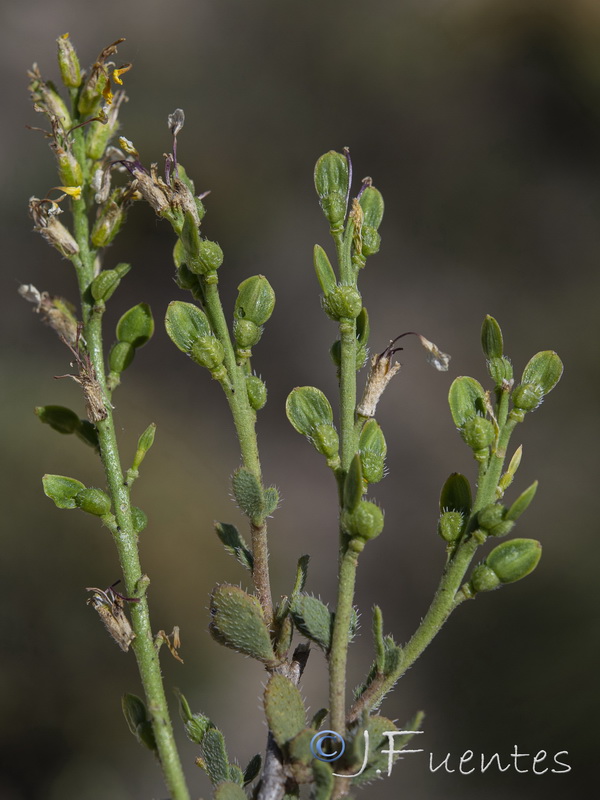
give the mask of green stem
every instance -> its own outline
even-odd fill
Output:
[[[330,720],[332,729],[342,735],[345,730],[345,697],[347,657],[358,555],[355,551],[348,549],[342,557],[338,577],[338,597],[329,660],[329,686]]]
[[[204,280],[205,309],[215,335],[224,348],[224,362],[231,386],[223,386],[232,414],[240,446],[244,467],[251,472],[262,487],[262,477],[255,426],[255,413],[249,404],[245,381],[244,368],[238,365],[218,291],[217,274],[212,272],[211,280]],[[264,520],[251,520],[252,549],[254,562],[252,575],[256,593],[261,604],[267,625],[271,625],[273,618],[273,607],[268,564],[268,547],[267,526]]]
[[[124,480],[117,445],[114,422],[106,382],[101,325],[101,309],[95,309],[89,298],[88,286],[93,276],[94,253],[89,249],[89,226],[84,196],[73,203],[74,233],[79,246],[79,258],[76,264],[84,323],[83,334],[88,354],[105,398],[106,418],[96,422],[101,456],[116,519],[116,527],[113,534],[128,596],[138,596],[140,587],[144,584],[138,550],[137,537],[133,527],[129,488]],[[135,637],[132,645],[136,658],[156,741],[159,759],[172,800],[189,800],[189,795],[175,742],[163,685],[158,655],[153,639],[146,596],[144,591],[137,602],[130,605],[131,621]]]

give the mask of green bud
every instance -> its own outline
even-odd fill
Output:
[[[367,186],[362,193],[359,199],[359,202],[364,214],[363,235],[364,236],[365,226],[372,229],[376,232],[381,224],[384,212],[384,202],[381,193],[374,186]]]
[[[63,99],[52,82],[43,80],[36,65],[34,65],[29,75],[31,79],[29,86],[31,93],[31,97],[37,109],[46,114],[51,121],[57,118],[61,123],[64,130],[67,131],[71,128],[73,124],[71,116]]]
[[[501,585],[501,581],[493,570],[484,564],[482,564],[475,567],[472,574],[469,582],[472,590],[476,593],[486,591],[491,591],[497,588]]]
[[[532,501],[536,493],[538,485],[538,481],[536,481],[518,497],[510,507],[505,515],[505,519],[514,521],[520,517],[528,507]]]
[[[265,384],[258,376],[252,375],[248,375],[246,378],[246,387],[250,406],[256,411],[262,409],[266,403],[267,399],[267,389]]]
[[[53,146],[57,159],[59,176],[62,185],[69,187],[74,187],[81,186],[83,182],[83,175],[81,167],[79,163],[71,151],[67,151],[57,146]]]
[[[512,399],[514,407],[523,411],[533,411],[540,405],[543,399],[544,395],[543,389],[540,385],[531,383],[525,383],[518,386],[513,392]]]
[[[125,370],[131,363],[135,355],[135,347],[127,342],[116,342],[111,348],[108,359],[109,367],[111,372],[119,374]]]
[[[255,323],[249,320],[243,320],[235,319],[233,327],[234,337],[239,348],[246,350],[257,344],[262,335],[262,327],[257,326]]]
[[[190,261],[188,265],[191,270],[196,273],[208,274],[214,272],[222,265],[224,258],[223,252],[220,246],[215,242],[206,239],[200,240],[198,257]]]
[[[321,208],[325,216],[330,223],[331,230],[342,230],[344,220],[347,208],[347,202],[346,195],[341,193],[334,193],[323,198],[320,202]]]
[[[501,330],[497,321],[492,316],[487,315],[483,323],[481,334],[482,347],[484,354],[488,360],[495,359],[501,359],[503,355],[503,339]]]
[[[190,356],[194,362],[212,371],[216,369],[223,363],[224,357],[224,348],[220,341],[213,335],[199,337],[193,344],[189,352]]]
[[[77,507],[75,499],[79,492],[85,488],[84,484],[79,481],[68,477],[56,475],[47,474],[42,477],[44,494],[52,499],[57,507],[63,509],[73,509]]]
[[[495,435],[494,427],[491,421],[479,416],[475,416],[467,421],[461,430],[461,434],[464,440],[469,447],[476,452],[488,447],[494,441]]]
[[[479,526],[485,530],[490,531],[492,528],[505,519],[506,510],[504,506],[499,504],[491,504],[480,510],[477,517]]]
[[[117,324],[116,331],[117,339],[121,342],[126,342],[130,344],[136,349],[142,346],[152,337],[154,330],[154,322],[149,304],[141,303],[130,309],[122,316]]]
[[[196,305],[180,301],[173,301],[168,305],[165,321],[166,331],[173,342],[182,352],[189,353],[194,343],[201,337],[208,337],[212,333],[208,319],[204,313]]]
[[[83,87],[79,94],[78,103],[78,110],[80,115],[84,117],[93,116],[103,101],[103,92],[107,85],[108,81],[107,67],[102,63],[98,61],[92,67]]]
[[[441,491],[440,498],[440,511],[456,511],[466,515],[470,514],[472,503],[472,498],[470,484],[467,478],[463,475],[459,473],[452,473],[446,481]]]
[[[100,208],[98,215],[91,230],[91,241],[95,247],[102,248],[110,244],[118,234],[126,217],[126,212],[123,204],[115,201],[115,197],[119,197],[121,194],[118,189],[112,196],[107,199]]]
[[[366,483],[375,483],[381,481],[385,475],[385,459],[370,452],[361,452],[360,456],[363,475],[363,477]]]
[[[513,368],[509,359],[505,357],[499,358],[492,358],[488,360],[487,365],[489,375],[493,379],[496,386],[501,386],[504,382],[508,383],[513,380]]]
[[[60,406],[50,405],[49,406],[39,407],[35,407],[35,413],[42,423],[49,424],[51,428],[62,434],[70,434],[75,433],[80,426],[80,420],[77,414],[68,408]]]
[[[336,287],[336,278],[335,273],[327,255],[321,246],[315,244],[314,251],[314,268],[322,291],[326,295],[333,291]]]
[[[366,541],[375,538],[382,532],[384,525],[384,518],[383,511],[375,503],[363,500],[358,505],[356,509],[352,512],[344,512],[342,515],[342,525],[345,531],[352,537],[357,537]]]
[[[501,497],[512,482],[520,464],[522,456],[522,444],[516,450],[511,459],[507,469],[500,479],[498,485],[498,496]]]
[[[358,506],[361,500],[364,489],[364,484],[360,456],[356,453],[352,460],[344,482],[343,491],[343,506],[346,511],[352,513]]]
[[[201,744],[205,734],[212,725],[210,719],[202,714],[192,714],[189,704],[186,699],[179,690],[175,690],[179,701],[179,712],[185,728],[186,734],[191,741],[197,744]]]
[[[541,545],[539,541],[531,539],[514,539],[505,542],[496,547],[487,557],[485,563],[497,576],[501,583],[512,583],[530,574],[536,567],[541,557]]]
[[[97,488],[89,487],[91,488],[84,488],[78,492],[74,499],[76,506],[82,510],[93,515],[102,516],[110,512],[111,506],[111,500],[105,492]]]
[[[327,423],[316,426],[310,438],[317,451],[328,459],[332,459],[339,454],[339,437],[336,429],[332,424]]]
[[[138,440],[136,451],[133,462],[132,467],[134,471],[138,470],[147,453],[152,446],[154,442],[156,430],[156,423],[151,423],[141,435]]]
[[[349,170],[347,158],[343,155],[334,151],[330,151],[318,159],[315,168],[314,175],[315,187],[324,213],[332,228],[340,227],[345,217],[347,205],[346,199],[349,185]]]
[[[359,449],[363,475],[364,480],[368,483],[374,483],[379,481],[384,477],[385,467],[385,459],[387,448],[384,435],[379,425],[374,418],[370,418],[365,424],[361,432],[359,443]]]
[[[486,406],[485,393],[479,382],[469,377],[463,376],[455,379],[451,385],[448,399],[453,421],[458,428],[462,428],[467,421],[479,415],[484,415],[486,412]]]
[[[145,513],[141,508],[134,506],[133,505],[131,509],[133,526],[135,533],[140,533],[147,527],[148,521],[147,515]]]
[[[259,327],[265,324],[272,314],[275,304],[275,293],[267,279],[261,275],[257,275],[244,280],[238,287],[238,296],[235,303],[234,314],[234,320],[249,320]]]
[[[330,404],[323,392],[314,387],[306,386],[293,389],[286,401],[286,413],[289,420],[295,430],[304,435],[310,437],[319,426],[323,424],[333,425],[333,412]]]
[[[79,60],[73,46],[69,40],[69,34],[67,33],[57,38],[58,52],[58,62],[62,80],[65,86],[69,88],[76,88],[80,86],[82,78]]]
[[[344,285],[337,285],[332,291],[323,298],[323,307],[329,317],[337,321],[343,318],[348,318],[353,319],[359,316],[363,308],[361,295],[355,287]]]
[[[362,244],[361,253],[365,258],[378,252],[381,244],[381,237],[375,229],[367,225],[363,225],[361,230]]]
[[[131,269],[131,264],[120,264],[114,269],[102,271],[92,282],[90,286],[91,294],[95,301],[108,300],[113,294],[119,285],[122,277]]]
[[[540,388],[543,395],[547,394],[551,391],[561,378],[563,370],[563,365],[561,360],[557,354],[553,351],[542,351],[533,356],[524,369],[520,384],[533,384]]]
[[[450,543],[456,541],[460,536],[463,530],[464,524],[464,517],[462,513],[457,511],[446,511],[441,514],[438,524],[438,533],[445,541]]]

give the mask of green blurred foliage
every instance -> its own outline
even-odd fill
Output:
[[[73,299],[76,293],[70,267],[31,233],[25,203],[58,182],[43,137],[22,127],[41,123],[26,101],[24,72],[36,60],[46,77],[57,77],[54,38],[68,30],[84,64],[118,36],[128,37],[118,55],[135,66],[124,78],[130,101],[120,116],[146,164],[169,148],[166,115],[179,105],[187,112],[178,153],[200,192],[210,188],[204,229],[226,252],[220,280],[232,311],[238,284],[255,271],[268,276],[278,304],[253,361],[268,384],[269,401],[260,418],[265,479],[278,485],[285,500],[271,527],[275,598],[290,591],[297,556],[312,553],[308,589],[331,603],[335,595],[335,491],[318,456],[296,436],[285,420],[284,401],[292,386],[315,384],[333,398],[336,380],[327,352],[336,330],[320,313],[311,260],[314,242],[329,246],[312,184],[313,161],[326,150],[350,145],[357,177],[373,175],[386,200],[382,251],[371,259],[362,283],[376,350],[403,330],[420,330],[454,356],[447,378],[431,372],[407,344],[401,377],[380,406],[390,474],[376,492],[386,512],[386,531],[362,557],[357,600],[364,614],[377,601],[396,640],[408,637],[425,611],[443,563],[443,549],[435,533],[439,488],[452,470],[474,475],[445,405],[448,386],[457,374],[486,377],[477,337],[485,313],[498,317],[517,373],[536,350],[555,348],[567,366],[562,384],[523,428],[524,459],[508,502],[536,478],[541,488],[518,535],[541,539],[545,556],[532,578],[465,605],[383,706],[386,717],[406,719],[423,706],[428,712],[418,746],[441,757],[464,752],[569,751],[573,770],[569,775],[430,775],[426,760],[415,755],[399,763],[392,779],[369,788],[369,798],[395,798],[408,788],[413,798],[555,798],[582,787],[592,758],[593,690],[598,646],[593,596],[598,548],[594,485],[598,383],[598,266],[600,247],[600,8],[590,0],[456,0],[391,0],[284,3],[273,0],[200,2],[57,3],[6,4],[0,51],[4,78],[3,262],[2,451],[4,456],[0,690],[4,770],[0,776],[0,796],[9,800],[163,797],[159,770],[128,732],[119,707],[122,692],[140,692],[132,657],[119,652],[86,604],[84,586],[108,586],[120,574],[108,532],[87,514],[59,511],[41,492],[42,473],[70,474],[89,485],[100,485],[103,477],[90,449],[39,424],[32,410],[38,404],[64,404],[84,415],[76,384],[52,379],[67,372],[70,355],[15,294],[22,281]],[[239,523],[227,480],[239,463],[232,426],[218,386],[174,349],[159,326],[155,338],[138,356],[115,395],[124,460],[133,459],[137,438],[150,422],[157,422],[156,443],[142,467],[133,499],[150,517],[141,548],[155,627],[181,626],[183,667],[163,653],[165,679],[224,730],[231,751],[245,764],[266,731],[256,707],[264,672],[213,643],[208,634],[208,594],[215,580],[236,582],[245,577],[212,533],[213,519]],[[107,332],[133,303],[148,302],[159,320],[171,299],[187,299],[172,282],[171,233],[140,205],[106,258],[134,263],[108,308]],[[314,709],[327,703],[322,657],[312,653],[303,688]],[[351,685],[359,683],[372,658],[369,636],[363,634],[351,650]],[[180,736],[196,793],[208,791],[192,762],[197,752]],[[400,582],[385,566],[398,563]]]

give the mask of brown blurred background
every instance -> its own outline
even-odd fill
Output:
[[[255,353],[254,365],[271,390],[258,424],[266,480],[279,486],[284,502],[271,524],[275,596],[289,592],[298,555],[312,554],[309,589],[331,603],[335,595],[335,488],[321,458],[291,429],[284,416],[284,398],[294,385],[314,384],[335,397],[335,375],[327,353],[336,328],[321,312],[310,258],[314,242],[330,245],[312,186],[313,162],[328,149],[350,145],[357,179],[369,173],[386,198],[382,249],[361,277],[376,350],[404,330],[420,330],[453,356],[449,374],[434,374],[410,339],[401,355],[403,371],[382,402],[380,420],[388,439],[390,475],[372,492],[386,510],[386,531],[361,558],[357,601],[363,615],[361,635],[351,651],[351,686],[360,680],[371,660],[370,606],[382,605],[387,629],[404,642],[426,610],[443,564],[444,548],[435,531],[439,489],[450,471],[474,474],[474,463],[452,425],[445,398],[450,383],[459,373],[486,379],[478,332],[486,312],[499,318],[517,373],[538,349],[557,349],[567,366],[561,384],[515,435],[525,454],[512,497],[538,477],[541,487],[516,534],[542,539],[545,556],[533,577],[463,606],[385,703],[382,712],[402,724],[420,707],[428,712],[419,746],[456,766],[465,749],[509,759],[515,745],[524,753],[568,751],[569,774],[531,775],[532,757],[502,774],[430,774],[426,754],[407,756],[389,778],[362,792],[368,798],[555,798],[583,790],[597,758],[598,579],[597,462],[598,263],[600,256],[600,6],[593,0],[387,0],[286,3],[268,0],[79,2],[4,2],[1,51],[3,83],[3,336],[2,450],[5,461],[0,586],[2,590],[0,796],[3,800],[137,800],[167,797],[156,765],[130,736],[120,711],[120,694],[139,691],[134,661],[111,643],[85,600],[85,586],[108,586],[119,574],[112,542],[92,517],[57,510],[40,489],[44,471],[68,475],[102,486],[102,472],[88,448],[37,423],[33,406],[59,402],[83,411],[76,384],[52,378],[69,371],[67,352],[15,293],[22,281],[74,299],[72,269],[31,232],[26,200],[57,183],[46,142],[24,125],[42,123],[27,102],[25,71],[36,60],[46,78],[57,78],[54,39],[68,30],[85,65],[116,37],[127,36],[118,58],[135,64],[125,81],[130,101],[121,114],[124,131],[149,163],[169,148],[166,115],[179,105],[187,112],[178,152],[199,190],[211,189],[203,232],[225,248],[221,289],[230,310],[239,281],[261,271],[277,290],[277,308]],[[106,314],[108,344],[120,313],[137,302],[150,302],[158,323],[154,340],[140,352],[115,397],[123,460],[131,459],[136,438],[151,420],[159,425],[156,441],[133,497],[151,518],[141,548],[156,628],[182,627],[184,667],[163,654],[166,689],[177,686],[224,730],[231,750],[243,765],[264,746],[265,728],[258,705],[265,674],[255,664],[215,645],[207,633],[207,596],[215,581],[245,581],[240,567],[222,551],[211,529],[213,519],[241,522],[229,495],[228,478],[240,459],[220,388],[172,347],[160,325],[168,300],[185,296],[172,282],[170,230],[140,204],[106,259],[135,264]],[[325,663],[313,652],[302,688],[313,711],[326,703]],[[178,730],[194,797],[209,797],[208,781],[193,763],[196,750]]]

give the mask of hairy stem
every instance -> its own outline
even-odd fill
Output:
[[[93,306],[88,290],[93,274],[94,255],[89,245],[89,227],[85,200],[82,194],[82,198],[73,202],[74,234],[79,246],[79,257],[75,263],[79,284],[84,325],[83,336],[87,352],[105,399],[106,418],[96,422],[100,451],[116,520],[116,528],[113,534],[128,596],[137,596],[139,592],[138,583],[142,577],[136,534],[133,527],[129,489],[124,479],[117,444],[111,405],[105,376],[101,326],[102,306]],[[135,637],[132,646],[135,654],[156,741],[160,762],[172,800],[189,800],[189,795],[176,746],[164,691],[158,655],[154,644],[145,591],[139,598],[139,602],[131,604],[131,622]]]

